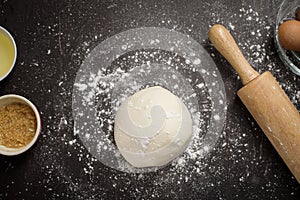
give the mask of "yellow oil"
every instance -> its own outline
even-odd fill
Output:
[[[10,69],[11,68],[14,61],[14,57],[15,55],[13,42],[10,39],[6,34],[0,32],[0,80],[3,76],[7,75],[6,74]]]

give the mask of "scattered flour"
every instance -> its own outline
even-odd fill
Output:
[[[271,193],[277,188],[276,183],[265,181],[261,175],[252,173],[257,170],[264,171],[264,176],[271,173],[268,166],[273,164],[265,158],[267,154],[264,150],[263,143],[257,133],[259,129],[252,118],[244,118],[237,116],[233,113],[227,117],[226,127],[219,137],[220,142],[209,156],[204,156],[206,151],[210,151],[209,147],[198,149],[205,133],[198,130],[200,134],[194,136],[193,140],[198,142],[191,145],[183,155],[173,161],[170,165],[151,173],[126,173],[113,170],[104,166],[95,158],[91,156],[78,138],[79,130],[75,130],[73,135],[68,134],[73,127],[71,116],[64,110],[71,102],[63,102],[66,97],[70,98],[73,89],[67,84],[67,74],[58,82],[58,86],[62,100],[60,104],[55,105],[56,115],[49,117],[48,121],[53,121],[54,125],[48,123],[47,128],[41,139],[46,145],[40,147],[38,159],[42,169],[46,172],[47,179],[38,184],[44,184],[49,191],[55,191],[55,183],[59,182],[68,187],[67,193],[53,194],[53,198],[68,197],[71,193],[77,195],[77,199],[91,199],[99,197],[99,192],[103,195],[111,196],[110,192],[115,189],[118,194],[126,194],[129,190],[133,198],[143,197],[154,198],[173,198],[182,191],[182,184],[188,185],[189,192],[202,191],[207,194],[224,185],[224,181],[233,179],[233,187],[239,187],[246,182],[250,182],[255,186]],[[221,23],[228,27],[233,34],[246,57],[258,72],[269,70],[276,76],[294,104],[300,109],[300,91],[296,84],[299,79],[296,75],[292,81],[285,82],[285,77],[293,75],[287,69],[283,75],[282,70],[283,65],[278,66],[278,61],[272,60],[271,55],[275,54],[272,42],[268,39],[273,35],[273,24],[268,23],[267,16],[261,16],[252,6],[243,6],[234,14],[227,16],[219,16],[221,6],[217,7],[214,12],[207,13],[211,24]],[[104,68],[97,74],[92,74],[90,82],[85,84],[75,83],[75,87],[84,92],[89,87],[96,88],[85,97],[86,107],[94,103],[94,94],[98,97],[97,102],[110,104],[111,96],[107,95],[115,86],[111,81],[98,82],[108,74],[112,74],[107,78],[111,80],[121,77],[126,77],[127,72],[124,67],[129,63],[139,65],[140,60],[153,58],[161,61],[168,65],[175,65],[176,70],[181,69],[185,72],[193,74],[198,72],[191,69],[189,65],[201,65],[201,59],[192,60],[179,58],[176,54],[168,54],[161,58],[154,52],[141,51],[136,54],[118,57],[113,74],[108,72]],[[188,79],[198,95],[202,93],[199,103],[202,114],[194,110],[194,118],[200,119],[200,128],[207,129],[207,120],[212,108],[207,87],[201,78],[196,79],[189,75]],[[106,105],[106,109],[99,109],[98,118],[101,127],[107,131],[107,141],[99,141],[96,149],[109,150],[114,142],[112,137],[114,121],[112,115],[120,102],[114,102],[116,106],[112,109]],[[92,43],[103,39],[101,34],[93,37],[94,42],[88,39],[73,56],[75,65],[79,66],[83,59],[91,51],[89,47]],[[172,26],[176,30],[180,30],[180,26],[171,20],[162,20],[162,24]],[[217,163],[223,163],[224,159],[229,165],[233,165],[230,174],[224,174],[228,171],[224,166]],[[251,123],[251,129],[244,130],[241,123]],[[92,134],[87,133],[83,136],[89,141],[93,138]],[[118,4],[113,4],[106,7],[112,10],[118,8]],[[257,146],[248,145],[247,140],[255,140]],[[101,185],[109,183],[110,191],[103,189]],[[246,24],[241,28],[237,28],[238,24],[242,19]],[[121,46],[123,50],[130,48],[130,42]],[[41,65],[34,61],[30,65],[37,68]],[[199,72],[203,75],[211,73],[203,69]],[[215,194],[222,199],[227,199],[223,194]],[[213,115],[214,120],[220,119],[220,115]],[[160,40],[151,40],[153,44],[160,43]],[[46,55],[53,54],[52,50],[47,50]],[[219,104],[226,106],[224,101],[220,99]],[[223,151],[230,157],[223,158]],[[231,198],[240,198],[239,194],[237,194]],[[174,91],[181,87],[174,85]],[[253,160],[244,161],[250,156]],[[131,91],[139,89],[131,87]],[[239,177],[233,176],[237,172]],[[77,115],[84,116],[83,112]],[[172,79],[178,78],[172,75]],[[280,176],[274,178],[279,180]]]

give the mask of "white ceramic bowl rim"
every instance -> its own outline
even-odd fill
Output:
[[[12,65],[11,65],[9,70],[8,71],[4,76],[0,77],[0,81],[7,77],[10,73],[14,67],[15,63],[16,63],[17,53],[17,47],[14,39],[10,33],[4,28],[0,26],[0,32],[1,32],[7,35],[10,39],[13,44],[14,48],[14,59]]]
[[[37,125],[35,134],[31,142],[26,145],[26,146],[19,148],[9,148],[2,145],[0,145],[0,154],[10,156],[17,155],[22,153],[26,151],[33,146],[35,142],[36,142],[41,131],[41,118],[39,113],[37,109],[34,104],[24,97],[19,95],[13,94],[9,94],[0,97],[0,104],[2,100],[3,101],[7,100],[8,104],[9,104],[10,101],[11,103],[16,102],[24,103],[29,106],[31,107],[31,108],[34,112],[36,117]],[[7,99],[12,99],[10,100]]]

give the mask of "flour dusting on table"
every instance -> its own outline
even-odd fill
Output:
[[[182,46],[182,41],[179,40],[167,49],[148,49],[153,45],[157,47],[167,42],[161,38],[152,38],[144,49],[133,49],[134,41],[124,40],[111,57],[113,61],[109,68],[104,67],[90,73],[83,80],[74,83],[74,89],[81,94],[85,94],[81,99],[87,109],[97,107],[94,118],[85,117],[85,113],[80,110],[76,110],[77,119],[84,119],[83,123],[78,126],[71,135],[66,131],[73,128],[72,117],[61,108],[71,105],[72,87],[67,86],[68,75],[64,74],[58,83],[61,99],[60,104],[55,107],[57,114],[48,118],[56,122],[53,126],[49,125],[48,129],[42,136],[48,144],[41,147],[39,157],[42,169],[47,173],[48,179],[44,181],[49,185],[54,182],[60,182],[68,187],[68,192],[61,194],[53,194],[53,197],[66,197],[72,192],[80,199],[92,199],[98,197],[100,193],[107,196],[113,191],[126,194],[129,190],[132,198],[174,198],[183,191],[180,184],[188,184],[191,191],[218,192],[214,189],[224,185],[224,180],[231,179],[235,187],[246,182],[250,182],[265,190],[273,191],[277,183],[268,182],[263,185],[258,185],[265,175],[271,173],[268,166],[273,164],[266,159],[263,142],[258,141],[253,145],[249,145],[247,141],[261,139],[256,135],[259,130],[253,119],[237,116],[232,110],[227,117],[226,124],[223,120],[227,112],[226,94],[218,85],[222,77],[215,68],[211,70],[197,68],[206,64],[201,58],[196,56],[193,49],[189,49],[190,45],[184,45],[180,52],[191,52],[184,54],[180,54],[175,50]],[[163,168],[138,171],[119,159],[123,158],[119,154],[113,155],[117,163],[107,164],[100,163],[96,155],[102,152],[116,152],[113,139],[114,114],[120,104],[127,96],[144,87],[161,84],[179,96],[187,105],[193,116],[193,120],[198,120],[199,127],[194,126],[195,135],[191,144],[185,153]],[[237,11],[224,16],[219,15],[221,9],[228,9],[225,4],[215,6],[214,13],[210,10],[206,11],[208,20],[204,22],[194,21],[204,26],[210,26],[207,24],[221,23],[228,27],[233,34],[246,57],[259,72],[270,70],[277,77],[295,105],[299,108],[300,92],[294,82],[284,82],[284,77],[293,74],[279,75],[283,66],[276,66],[274,60],[270,60],[270,54],[275,54],[271,41],[267,40],[273,33],[273,24],[267,21],[268,16],[261,16],[252,6],[243,6]],[[87,39],[72,56],[73,60],[71,64],[80,67],[86,57],[90,56],[95,44],[107,39],[101,33]],[[208,139],[216,140],[214,145],[203,146],[202,142],[206,132],[210,127],[211,119],[216,123],[221,122],[225,129],[217,130],[217,135],[212,134]],[[177,21],[169,19],[167,15],[158,25],[171,27],[176,31],[188,33],[194,31],[194,25],[188,28],[179,26]],[[97,135],[92,134],[93,130],[87,130],[88,124],[95,119],[105,133],[101,136],[103,140],[96,140]],[[143,77],[148,74],[159,79],[145,84]],[[237,20],[242,20],[246,23],[242,29],[237,28]],[[241,123],[251,123],[251,130],[243,129]],[[214,105],[219,105],[218,109],[223,108],[224,113],[214,112]],[[251,164],[243,165],[248,154],[252,159]],[[84,141],[98,143],[87,148]],[[226,174],[225,165],[231,165],[231,172]],[[108,183],[108,187],[102,188],[100,182]],[[119,5],[113,4],[107,9],[115,9]],[[253,174],[254,168],[263,174]],[[211,98],[216,91],[219,98]],[[49,191],[55,190],[55,186],[51,187],[47,186]],[[226,199],[223,194],[215,194],[221,198]],[[62,159],[61,154],[67,155],[67,159]],[[223,158],[223,152],[231,156]],[[97,52],[106,55],[109,51]],[[217,55],[211,53],[211,57],[215,59]],[[229,89],[233,89],[231,84],[227,82]],[[256,25],[255,30],[252,25],[254,20]],[[209,45],[208,41],[199,41]],[[128,50],[124,55],[119,53]],[[47,54],[54,53],[50,49]],[[181,91],[182,85],[187,86]],[[126,30],[134,27],[127,26]],[[295,76],[294,81],[300,80]],[[39,67],[39,63],[32,65]],[[110,165],[119,167],[114,169]],[[242,31],[235,34],[238,29]],[[233,198],[239,198],[238,194]],[[238,172],[238,177],[234,176]],[[243,172],[239,171],[242,167]],[[169,82],[164,80],[173,80]]]

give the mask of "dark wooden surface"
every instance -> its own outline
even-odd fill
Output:
[[[244,52],[246,57],[259,72],[270,70],[281,84],[298,109],[300,100],[299,94],[300,78],[293,74],[281,63],[274,47],[273,36],[276,12],[280,2],[275,0],[261,1],[246,0],[232,1],[221,0],[213,1],[181,1],[164,0],[160,1],[111,1],[43,0],[20,1],[14,0],[0,0],[0,25],[8,29],[15,38],[18,49],[18,57],[14,70],[6,79],[0,82],[0,95],[13,93],[25,96],[35,103],[41,113],[43,125],[41,136],[35,146],[24,154],[13,157],[0,156],[0,199],[128,199],[169,198],[192,199],[300,199],[300,187],[290,172],[236,95],[237,90],[242,86],[240,81],[230,66],[216,51],[208,41],[207,32],[210,26],[216,23],[221,23],[228,27]],[[69,145],[69,141],[76,139],[73,133],[72,106],[72,89],[77,71],[90,50],[104,40],[120,32],[139,27],[160,27],[172,29],[190,36],[204,47],[213,58],[221,74],[226,87],[228,106],[226,125],[215,150],[207,158],[208,167],[203,168],[208,176],[200,178],[194,173],[185,181],[180,179],[181,175],[157,183],[161,173],[149,173],[142,176],[119,172],[94,161],[91,173],[85,173],[84,168],[88,169],[92,159],[84,148],[79,148],[81,142],[77,140],[76,145]],[[78,154],[82,154],[82,160],[78,162]]]

